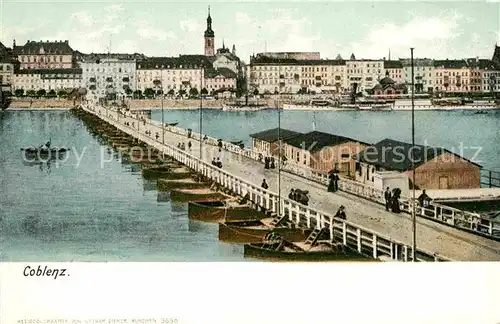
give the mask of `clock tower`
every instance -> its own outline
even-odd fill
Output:
[[[207,56],[214,56],[215,54],[215,44],[214,39],[215,35],[213,30],[212,29],[212,19],[210,15],[210,5],[208,8],[207,27],[206,31],[204,33],[204,55]]]

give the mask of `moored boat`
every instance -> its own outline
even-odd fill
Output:
[[[167,165],[151,166],[142,169],[142,174],[145,179],[155,179],[162,178],[174,180],[191,178],[192,174],[191,170],[185,167],[172,165]]]
[[[209,184],[204,182],[197,181],[190,178],[184,179],[159,179],[157,183],[157,190],[162,191],[169,191],[169,190],[182,188],[187,189],[195,189],[208,188]]]
[[[217,192],[213,191],[207,188],[202,188],[198,189],[172,189],[170,192],[170,196],[171,200],[176,201],[186,201],[186,202],[194,200],[202,201],[205,200],[211,200],[224,199],[228,197],[224,194]]]
[[[264,212],[258,211],[252,208],[247,204],[239,204],[239,202],[234,200],[217,200],[204,201],[194,200],[196,201],[190,201],[188,205],[188,217],[193,220],[218,223],[246,222],[257,221],[269,217]]]
[[[70,149],[68,148],[61,148],[55,147],[51,148],[41,147],[29,147],[27,148],[21,148],[21,151],[23,151],[23,156],[25,160],[34,160],[41,159],[41,160],[62,158]]]
[[[298,261],[302,262],[307,261],[368,261],[369,259],[363,256],[354,254],[346,250],[340,245],[333,245],[329,243],[319,243],[314,246],[307,246],[306,244],[294,243],[281,239],[270,241],[259,243],[244,244],[244,256],[253,258],[264,259],[274,261]]]
[[[248,222],[244,223],[236,223],[227,222],[219,224],[218,236],[220,241],[231,243],[259,243],[264,241],[266,236],[272,232],[276,233],[288,241],[293,242],[298,242],[305,241],[312,231],[311,229],[284,227],[274,227],[270,224],[273,219],[271,218],[267,218],[259,221]]]

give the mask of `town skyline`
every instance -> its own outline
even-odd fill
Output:
[[[106,2],[104,7],[95,3],[77,4],[60,0],[57,6],[48,6],[43,3],[18,3],[3,1],[0,27],[0,40],[9,47],[15,38],[17,45],[24,45],[28,40],[37,41],[69,40],[72,48],[84,53],[101,53],[110,51],[116,53],[143,53],[148,56],[177,56],[183,54],[203,54],[203,32],[206,28],[206,18],[210,4],[216,48],[235,45],[237,55],[248,63],[250,55],[261,52],[292,52],[309,51],[320,52],[322,58],[334,58],[339,54],[346,60],[353,52],[357,59],[375,59],[388,58],[390,50],[391,59],[409,58],[409,47],[415,47],[415,57],[442,59],[457,59],[470,57],[491,58],[493,45],[499,42],[499,3],[456,3],[452,10],[449,2],[419,3],[375,3],[353,2],[309,3],[265,3],[265,8],[249,3],[213,3],[205,2],[194,4],[164,3],[153,3],[144,8],[144,3]],[[22,17],[9,13],[23,11]]]

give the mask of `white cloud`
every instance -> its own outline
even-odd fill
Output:
[[[245,25],[251,23],[252,21],[252,20],[249,15],[245,12],[236,12],[235,15],[235,19],[236,23]]]
[[[204,27],[205,27],[199,20],[193,19],[188,19],[186,20],[181,20],[179,24],[182,31],[190,33],[195,33],[203,31]]]
[[[409,57],[409,47],[415,47],[420,54],[419,57],[425,56],[442,57],[443,51],[450,50],[449,45],[453,39],[460,35],[459,27],[459,23],[461,16],[457,14],[451,14],[432,17],[416,17],[404,24],[400,25],[392,23],[386,23],[380,26],[371,27],[371,30],[365,39],[355,41],[348,46],[346,50],[355,54],[357,58],[379,58],[386,57],[389,49],[393,55],[392,57]]]
[[[162,41],[169,39],[175,39],[176,35],[171,31],[166,31],[160,28],[153,26],[146,20],[138,20],[131,23],[136,29],[137,34],[144,39],[154,39]]]
[[[84,26],[88,27],[92,26],[93,22],[93,20],[91,16],[85,11],[79,11],[77,12],[76,12],[71,15],[71,19],[72,19],[81,24]]]

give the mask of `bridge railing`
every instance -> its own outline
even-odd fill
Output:
[[[481,169],[481,185],[483,185],[488,188],[500,188],[500,172],[491,170],[483,169]]]
[[[484,236],[495,238],[500,238],[500,221],[481,218],[479,214],[461,210],[433,202],[427,207],[422,207],[416,202],[416,215],[420,217],[427,218],[456,228],[463,229]],[[384,195],[383,191],[372,186],[341,176],[339,183],[339,190],[385,205]],[[329,175],[299,164],[287,160],[287,164],[281,166],[281,170],[297,175],[324,185],[328,185]],[[242,149],[238,146],[228,142],[223,142],[223,147],[229,151],[259,161],[259,153],[253,151],[249,148]],[[401,211],[412,214],[412,198],[403,196],[401,198]],[[489,175],[490,183],[492,178],[494,185],[497,180],[500,187],[500,172],[490,171]],[[170,127],[174,133],[187,137],[187,131],[178,127]],[[207,136],[207,139],[203,142],[216,146],[218,139]],[[194,139],[199,139],[199,134],[194,132],[190,135]],[[161,131],[160,125],[158,128]]]
[[[257,205],[273,212],[281,211],[282,215],[287,215],[290,220],[311,228],[325,228],[329,230],[331,239],[341,241],[345,246],[362,254],[375,258],[385,260],[411,261],[412,247],[348,221],[337,218],[331,215],[307,206],[302,205],[285,197],[278,199],[278,195],[270,190],[266,190],[260,187],[201,160],[188,152],[167,144],[163,145],[160,138],[156,139],[154,133],[148,135],[134,127],[124,125],[124,121],[119,122],[116,113],[112,111],[102,112],[106,109],[92,109],[86,106],[86,110],[97,115],[102,119],[128,134],[172,157],[183,164],[241,196],[249,194],[252,201]],[[417,247],[416,256],[416,261],[450,261],[450,259]],[[282,206],[277,206],[280,199]],[[156,126],[160,131],[162,126]]]

